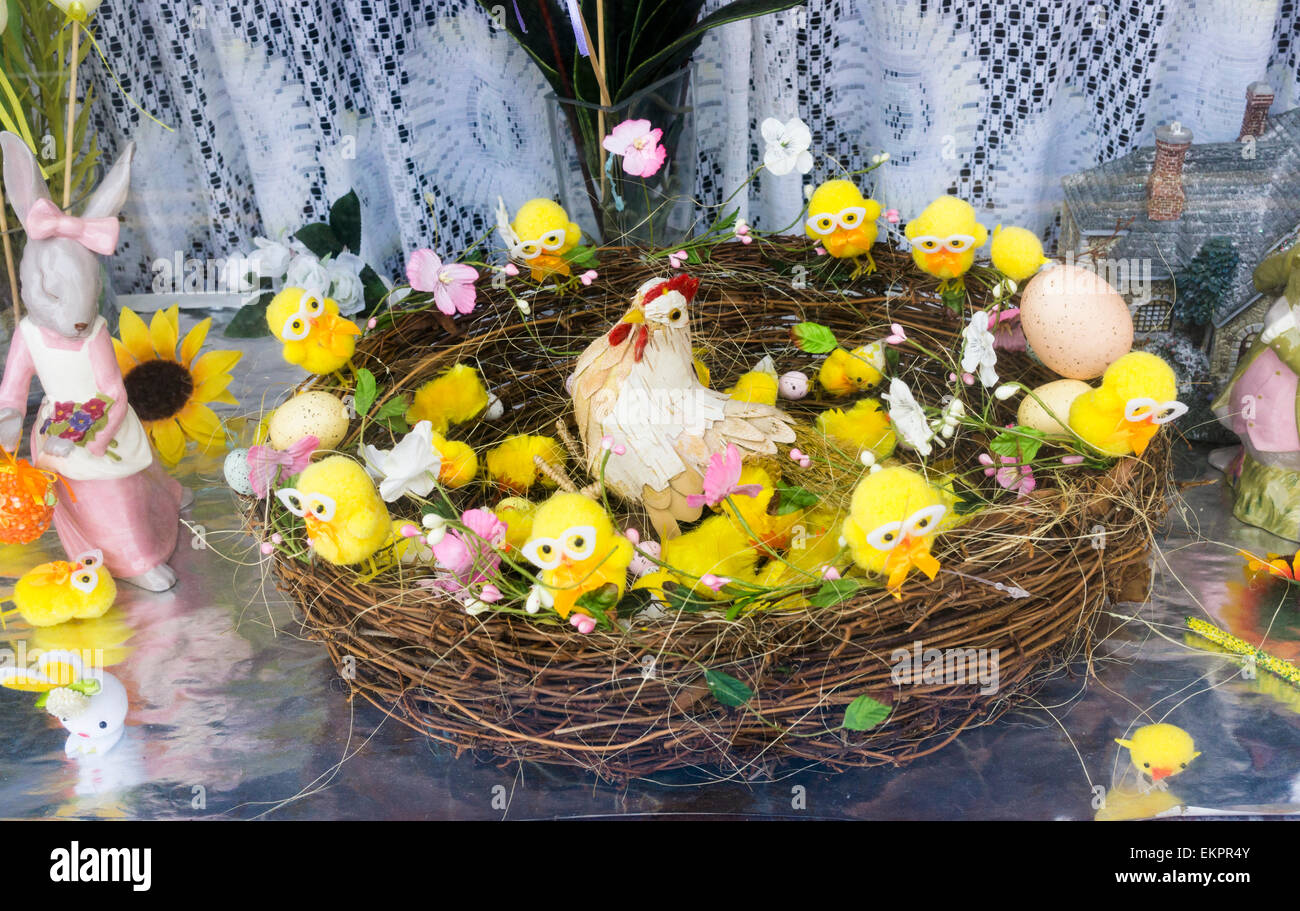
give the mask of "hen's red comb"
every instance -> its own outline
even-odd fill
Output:
[[[648,302],[669,291],[676,291],[682,294],[688,303],[692,301],[699,288],[700,281],[692,276],[682,273],[675,276],[668,280],[657,285],[646,292],[642,302]]]

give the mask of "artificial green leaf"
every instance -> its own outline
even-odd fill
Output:
[[[631,70],[616,92],[612,89],[616,101],[624,100],[637,91],[684,64],[694,52],[708,31],[720,26],[804,5],[805,0],[738,0],[722,7],[682,31],[669,43],[656,52],[642,59]]]
[[[942,302],[950,311],[957,315],[962,315],[965,306],[966,298],[966,293],[964,288],[960,287],[951,287],[944,290],[941,296]]]
[[[387,297],[390,290],[380,277],[370,266],[366,265],[359,271],[359,277],[362,283],[364,299],[364,306],[361,315],[367,318],[376,314]]]
[[[698,612],[706,610],[715,610],[719,608],[719,603],[701,598],[695,595],[691,588],[672,581],[666,581],[662,588],[668,607],[673,610],[688,612]]]
[[[397,416],[404,416],[411,404],[405,395],[389,398],[379,407],[374,416],[374,420],[385,421]]]
[[[857,579],[840,579],[826,580],[814,594],[809,597],[809,604],[814,607],[826,607],[834,605],[849,599],[862,587],[862,583]]]
[[[334,203],[329,214],[329,224],[335,237],[352,253],[360,253],[362,230],[360,201],[355,191],[350,191]]]
[[[578,269],[586,270],[598,266],[599,262],[595,248],[588,246],[576,246],[564,256],[565,260],[572,266]]]
[[[354,407],[357,415],[367,415],[374,403],[378,394],[378,385],[372,372],[365,368],[358,368],[356,372],[356,387],[354,393]]]
[[[864,731],[873,729],[885,721],[891,713],[891,708],[868,695],[863,694],[852,701],[846,709],[842,727],[847,730],[854,731]]]
[[[829,328],[821,324],[813,322],[802,322],[791,328],[791,336],[796,346],[807,353],[818,354],[827,353],[835,349],[838,345],[834,332]]]
[[[1023,426],[1016,426],[999,433],[990,443],[990,450],[997,455],[1014,458],[1025,463],[1032,461],[1040,449],[1046,435],[1043,431]]]
[[[753,697],[754,691],[741,681],[725,673],[708,668],[705,672],[706,682],[713,696],[724,705],[731,707],[738,707],[743,705]]]
[[[621,596],[618,588],[613,582],[604,584],[598,588],[587,592],[580,596],[575,603],[576,607],[585,610],[603,628],[610,628],[614,625],[612,615],[620,600]]]
[[[267,292],[260,295],[257,301],[243,306],[235,315],[223,331],[226,338],[259,338],[271,335],[266,316],[267,307],[274,294]]]
[[[782,481],[778,481],[776,487],[779,497],[779,504],[776,511],[777,516],[790,514],[800,509],[810,508],[818,503],[820,499],[817,495],[801,487],[790,485]]]
[[[344,251],[343,244],[329,225],[322,223],[311,223],[298,230],[294,236],[301,242],[318,258],[323,258],[327,256],[336,256]]]

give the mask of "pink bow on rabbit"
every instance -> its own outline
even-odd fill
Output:
[[[21,297],[28,313],[14,329],[0,387],[0,447],[16,453],[21,441],[23,419],[32,378],[39,377],[45,394],[31,432],[31,459],[38,468],[59,474],[75,497],[61,497],[53,513],[56,531],[69,557],[91,550],[103,551],[105,567],[117,578],[156,592],[174,586],[177,577],[167,564],[178,540],[182,488],[159,465],[142,424],[130,405],[107,325],[99,315],[100,265],[95,252],[112,252],[116,242],[117,216],[127,198],[134,145],[129,145],[88,201],[80,218],[62,213],[52,202],[35,158],[20,138],[0,132],[5,191],[27,235],[21,265]],[[95,402],[96,413],[103,413],[104,426],[90,438],[44,431],[59,421],[55,407],[70,405],[76,410]]]

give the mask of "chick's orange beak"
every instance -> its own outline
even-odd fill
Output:
[[[1170,768],[1160,767],[1155,767],[1150,770],[1153,781],[1159,781],[1172,775],[1174,771]]]
[[[940,568],[940,562],[931,555],[929,543],[923,538],[914,538],[907,535],[889,553],[884,567],[887,574],[887,588],[895,598],[901,600],[900,589],[907,576],[913,568],[918,569],[931,579],[935,578]]]
[[[1143,454],[1159,429],[1158,425],[1148,418],[1142,421],[1134,422],[1127,422],[1126,435],[1135,453],[1139,456]]]

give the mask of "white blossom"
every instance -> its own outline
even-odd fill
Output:
[[[883,397],[890,403],[889,412],[890,419],[905,446],[914,450],[923,457],[928,457],[932,452],[931,442],[935,435],[924,411],[914,397],[909,387],[901,379],[893,378],[888,392]]]
[[[759,127],[765,143],[764,165],[773,175],[783,176],[797,169],[801,175],[812,170],[814,161],[810,151],[812,136],[808,127],[800,118],[796,117],[784,123],[775,118],[766,118]]]
[[[982,384],[986,387],[994,386],[999,380],[995,369],[997,360],[993,334],[989,329],[989,315],[987,311],[980,310],[973,313],[962,333],[965,341],[961,363],[964,372],[977,374]]]
[[[407,495],[425,498],[432,490],[441,467],[441,456],[433,445],[431,422],[421,421],[391,450],[381,450],[369,444],[362,444],[359,450],[368,471],[379,483],[379,492],[384,501],[393,502]]]

